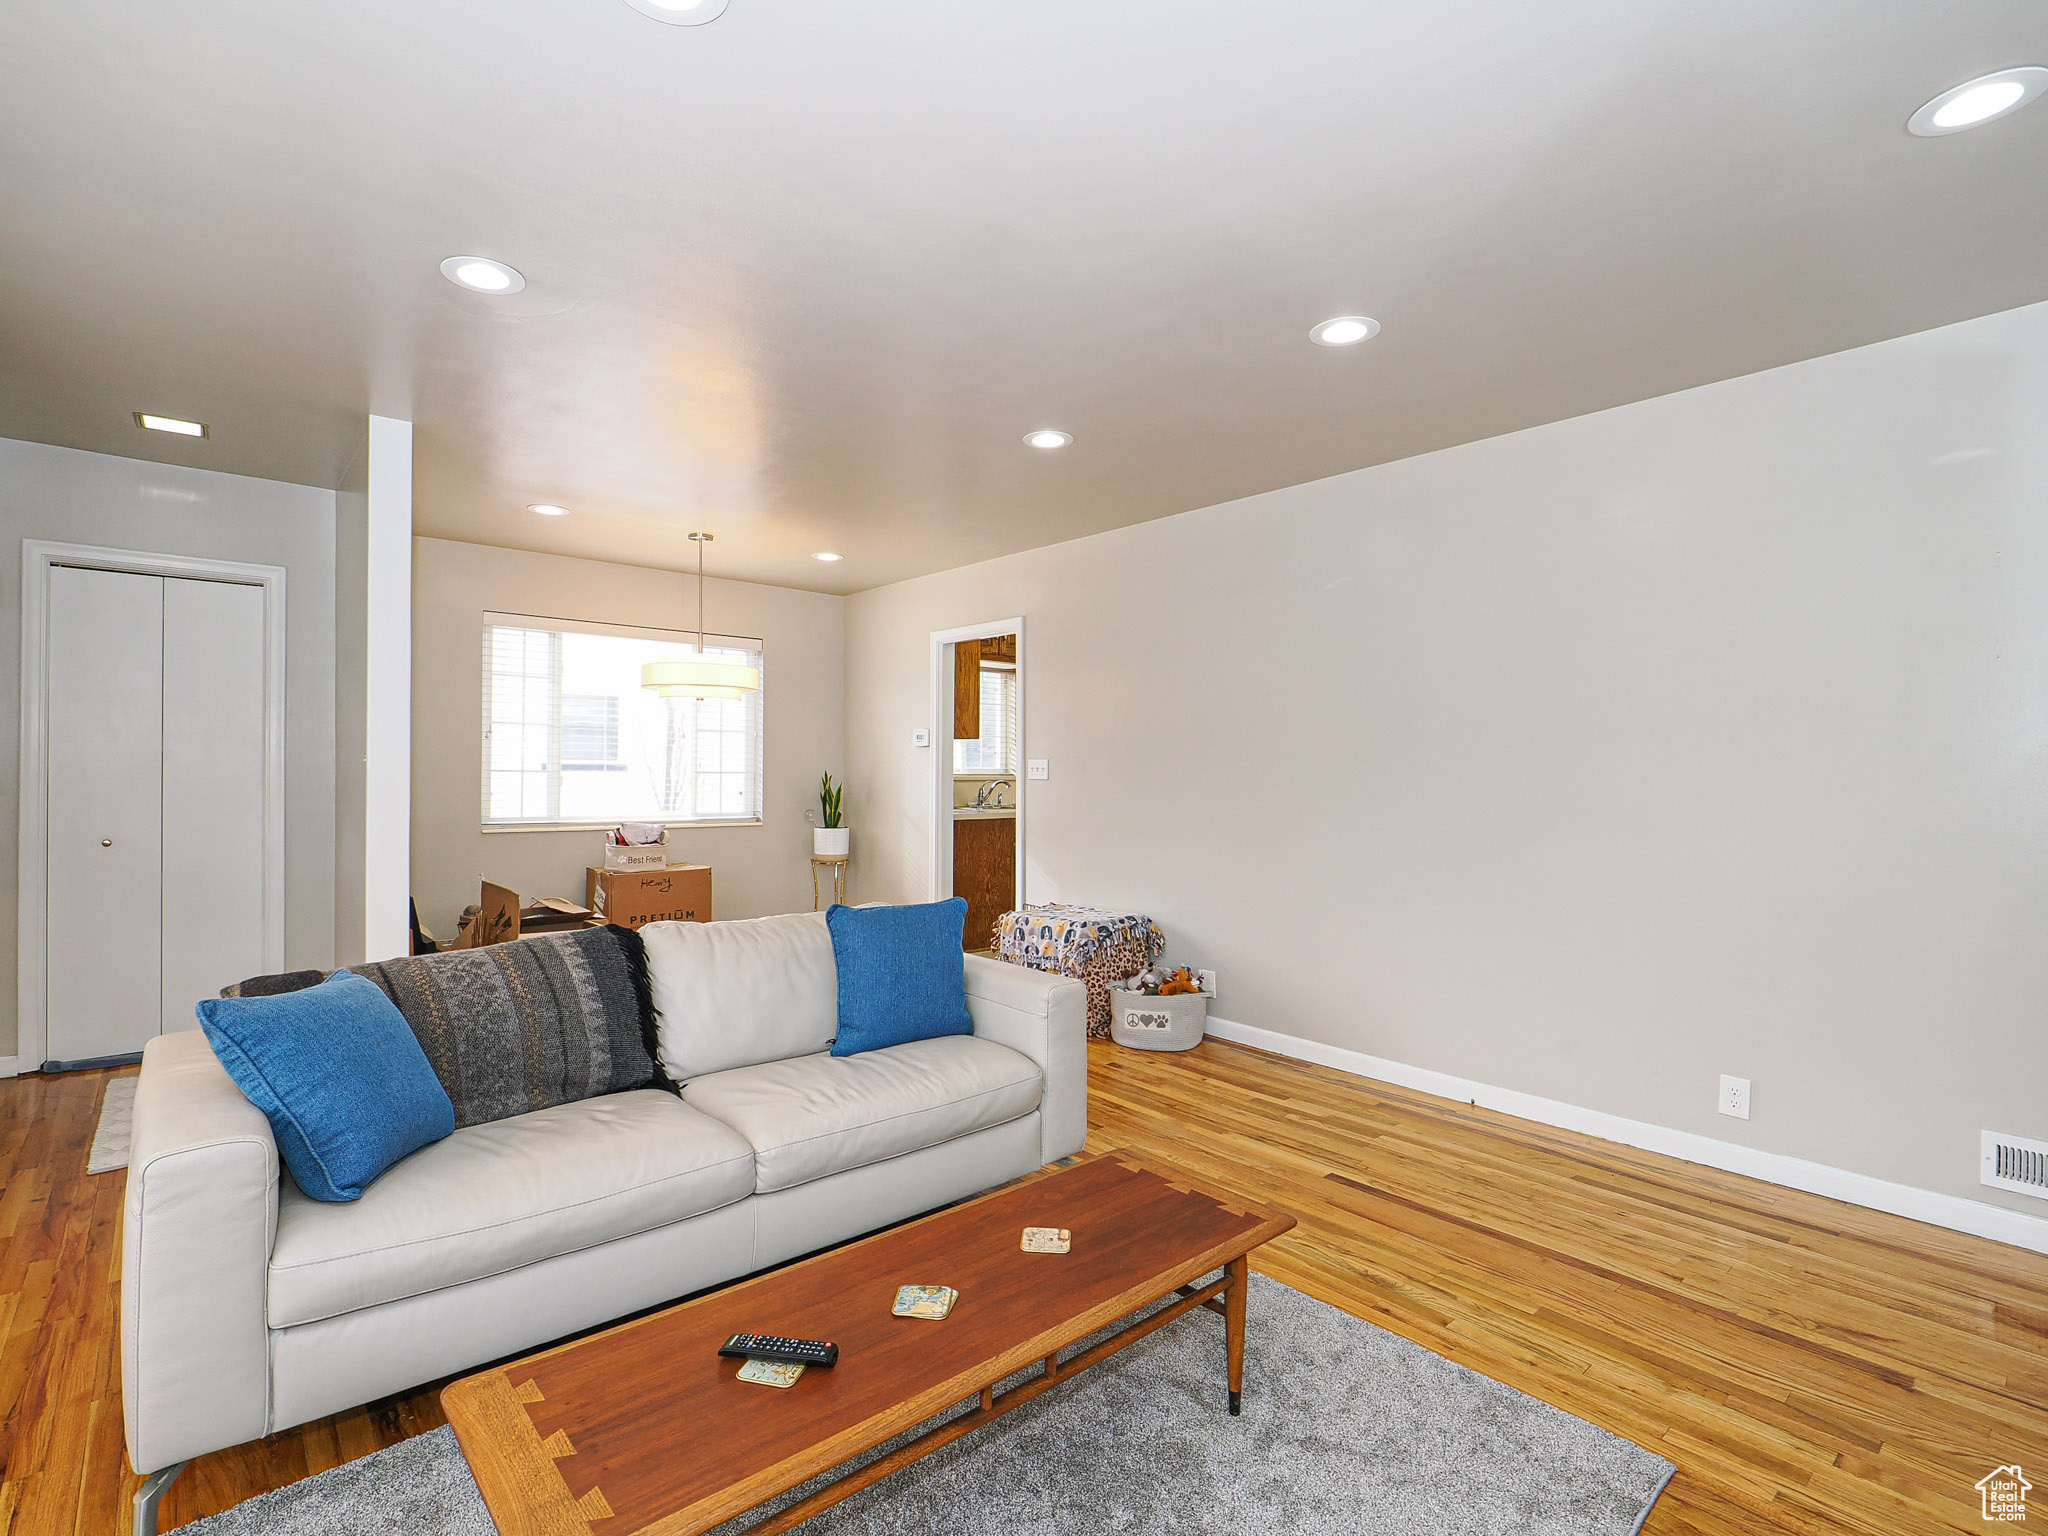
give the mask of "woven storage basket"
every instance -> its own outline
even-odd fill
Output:
[[[1205,1033],[1208,996],[1198,993],[1157,997],[1115,988],[1108,994],[1112,1012],[1110,1037],[1121,1045],[1144,1050],[1177,1051],[1190,1049],[1201,1042]]]

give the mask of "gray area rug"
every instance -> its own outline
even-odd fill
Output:
[[[1221,1318],[1197,1310],[1101,1365],[804,1523],[809,1536],[950,1536],[961,1531],[1016,1536],[1163,1536],[1170,1532],[1266,1532],[1314,1536],[1633,1536],[1673,1471],[1670,1463],[1585,1422],[1257,1274],[1250,1298],[1243,1416],[1227,1416]],[[183,1528],[194,1536],[496,1536],[450,1430],[443,1428]],[[718,1530],[728,1536],[807,1490],[802,1489]],[[693,1439],[716,1426],[682,1426],[677,1435]]]
[[[86,1170],[89,1175],[124,1169],[128,1162],[131,1136],[133,1104],[138,1079],[134,1074],[109,1079],[104,1087],[101,1109],[93,1141],[89,1149]]]

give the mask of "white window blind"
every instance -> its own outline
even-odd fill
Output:
[[[565,770],[611,770],[624,768],[619,753],[620,698],[610,695],[564,695],[561,707],[563,736],[562,755]]]
[[[705,653],[711,659],[741,661],[762,669],[763,689],[737,700],[664,699],[640,686],[640,668],[649,661],[697,655],[696,634],[488,613],[483,624],[482,819],[485,827],[607,825],[626,819],[675,823],[757,821],[762,807],[764,670],[760,640],[707,635]]]
[[[1017,769],[1017,746],[1018,734],[1016,674],[1014,668],[1000,668],[984,662],[979,675],[980,697],[980,737],[976,740],[955,739],[954,747],[954,770],[959,773],[1015,773]]]

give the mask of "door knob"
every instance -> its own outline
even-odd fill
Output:
[[[101,844],[103,848],[110,848],[114,845],[112,839],[103,839]]]

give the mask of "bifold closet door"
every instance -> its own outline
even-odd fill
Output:
[[[60,566],[49,571],[46,730],[47,832],[48,836],[46,988],[49,1060],[78,1061],[136,1052],[159,1031],[161,1018],[161,758],[164,580],[159,577]]]
[[[194,1004],[232,982],[263,973],[266,788],[264,591],[255,585],[169,578],[163,582],[162,757],[162,1030],[197,1027]]]

